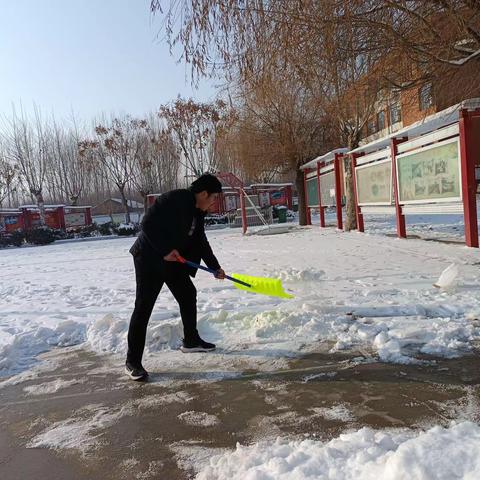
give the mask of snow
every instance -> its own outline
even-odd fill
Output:
[[[386,431],[379,431],[367,428],[354,432],[342,434],[338,437],[325,443],[313,440],[290,440],[279,438],[273,442],[262,442],[249,446],[237,445],[236,449],[211,458],[196,475],[195,480],[311,480],[315,479],[348,480],[459,480],[477,480],[480,470],[480,426],[470,422],[462,422],[446,428],[437,426],[425,431],[400,430]]]
[[[100,445],[106,428],[118,422],[121,418],[136,415],[141,408],[155,408],[170,403],[185,404],[194,399],[185,392],[181,391],[172,394],[162,395],[150,395],[146,397],[131,401],[119,406],[96,404],[88,405],[74,412],[72,417],[55,423],[37,435],[27,444],[27,448],[45,447],[57,450],[76,450],[84,454]],[[212,421],[208,417],[203,421]]]
[[[209,427],[218,424],[219,422],[218,418],[214,415],[208,414],[204,412],[187,411],[177,416],[179,419],[189,425],[205,427]]]
[[[84,379],[80,379],[64,380],[58,379],[53,381],[40,384],[37,384],[25,387],[23,391],[30,395],[44,395],[54,393],[58,391],[69,387],[73,385],[84,383],[85,381]]]
[[[292,301],[243,292],[202,272],[194,280],[198,290],[199,330],[204,337],[218,344],[217,352],[207,356],[185,355],[178,351],[182,336],[182,327],[177,305],[167,288],[162,291],[149,324],[145,362],[153,368],[171,369],[186,368],[218,377],[231,377],[250,369],[269,371],[288,367],[288,358],[314,350],[320,344],[328,344],[333,352],[362,348],[374,358],[389,362],[408,363],[423,362],[428,354],[450,358],[468,354],[480,339],[479,251],[461,246],[414,240],[400,240],[376,234],[342,233],[335,229],[298,228],[284,235],[242,237],[238,231],[228,229],[209,232],[209,239],[226,272],[281,278],[286,291],[296,296]],[[134,302],[135,286],[133,263],[128,251],[134,239],[124,238],[99,242],[73,242],[39,247],[1,250],[0,255],[0,299],[0,375],[7,376],[30,370],[38,353],[61,347],[80,345],[100,353],[125,354],[128,325]],[[445,290],[432,286],[451,263],[458,269],[455,287]]]

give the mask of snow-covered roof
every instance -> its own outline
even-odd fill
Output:
[[[38,205],[34,204],[30,204],[32,205],[22,205],[17,208],[23,209],[21,208],[32,209],[38,209]],[[45,209],[49,209],[54,208],[64,207],[66,205],[61,204],[55,205],[49,205],[45,204],[44,207]]]
[[[17,209],[13,208],[0,208],[0,214],[18,214],[22,213]]]
[[[89,205],[83,205],[79,206],[65,205],[64,208],[69,209],[78,209],[93,208]]]
[[[343,154],[348,152],[348,148],[337,148],[327,153],[317,157],[309,162],[300,167],[301,170],[304,170],[308,168],[312,168],[316,167],[317,163],[318,162],[323,163],[327,163],[333,161],[335,157],[335,154]]]
[[[472,110],[480,108],[480,98],[473,98],[461,102],[455,105],[436,113],[426,117],[423,119],[381,138],[368,143],[350,151],[349,153],[358,153],[363,152],[367,154],[386,147],[389,145],[392,138],[403,137],[413,138],[449,125],[459,121],[458,112],[462,109]]]

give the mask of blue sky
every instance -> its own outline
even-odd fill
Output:
[[[172,57],[166,44],[155,38],[161,24],[149,12],[149,0],[0,0],[0,114],[10,115],[13,101],[18,107],[21,102],[25,110],[30,111],[34,102],[44,114],[54,113],[59,118],[70,116],[72,109],[79,118],[87,121],[103,113],[128,113],[138,116],[157,109],[160,104],[174,99],[179,95],[205,101],[214,98],[214,88],[209,81],[202,82],[198,90],[190,86],[190,68],[178,63],[179,51]]]

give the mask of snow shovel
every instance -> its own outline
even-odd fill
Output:
[[[251,291],[249,292],[284,298],[294,298],[293,296],[285,292],[281,283],[281,280],[261,277],[256,277],[233,273],[232,276],[225,275],[225,278],[233,282],[235,287],[242,290]],[[215,275],[216,271],[207,267],[195,263],[187,260],[180,256],[176,258],[179,262],[195,268],[201,269]]]

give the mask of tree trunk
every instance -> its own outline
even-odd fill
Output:
[[[45,218],[45,208],[43,196],[42,192],[37,190],[38,191],[31,192],[34,197],[36,201],[39,211],[40,221],[40,225],[44,227],[46,223]]]
[[[146,193],[140,192],[142,196],[143,200],[144,208],[144,214],[146,214],[148,209],[148,198]]]
[[[352,164],[351,157],[348,155],[344,157],[345,175],[346,193],[345,191],[346,199],[346,212],[345,231],[349,231],[357,229],[357,223],[355,207],[354,187],[353,178]]]
[[[77,206],[79,197],[79,195],[77,195],[71,194],[69,200],[70,198],[70,205],[73,206]]]
[[[298,197],[298,203],[299,225],[306,225],[307,223],[306,213],[305,209],[306,199],[304,184],[304,172],[297,166],[296,175],[296,185]]]
[[[130,210],[129,208],[127,199],[125,195],[124,188],[119,188],[120,196],[121,194],[122,203],[124,207],[125,215],[125,220],[127,224],[131,223]]]

